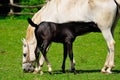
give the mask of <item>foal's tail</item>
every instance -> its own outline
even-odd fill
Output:
[[[34,27],[38,27],[38,25],[33,22],[29,17],[28,20],[28,21],[30,25]]]

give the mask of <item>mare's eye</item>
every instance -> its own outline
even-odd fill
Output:
[[[26,44],[24,44],[24,47],[26,47]]]
[[[26,57],[26,54],[24,52],[23,56]]]

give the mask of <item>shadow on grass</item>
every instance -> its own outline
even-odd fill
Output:
[[[89,73],[93,73],[100,72],[100,70],[76,70],[77,75],[78,74]],[[57,70],[52,72],[54,73],[52,74],[64,74],[62,71],[63,70]],[[66,72],[64,73],[75,73],[71,71],[69,71],[71,70],[66,70]]]
[[[100,70],[76,70],[77,74],[92,73],[100,73],[102,71]],[[67,71],[64,73],[62,71],[62,70],[56,70],[52,71],[52,74],[62,74],[69,73],[74,73],[69,70],[65,70]],[[113,73],[111,74],[119,74],[120,72],[120,70],[112,70]],[[44,73],[48,73],[48,71],[44,71]]]
[[[68,73],[73,74],[75,73],[70,71],[71,70],[67,70],[65,71],[67,72],[63,73],[62,70],[55,70],[53,71],[52,72],[52,73],[47,72],[49,71],[43,71],[44,74],[57,75],[62,74],[70,74]],[[76,74],[74,75],[81,74],[85,74],[88,73],[86,74],[90,73],[88,74],[93,73],[101,73],[102,74],[100,71],[102,70],[76,70]],[[120,70],[112,70],[113,73],[111,74],[120,74]],[[30,73],[31,72],[27,73],[30,74]],[[25,72],[25,74],[26,74],[26,73]]]

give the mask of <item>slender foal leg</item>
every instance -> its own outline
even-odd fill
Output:
[[[43,55],[41,55],[39,62],[40,65],[38,65],[42,68],[45,60]],[[46,52],[46,54],[49,49],[49,45]],[[52,67],[48,67],[48,70],[52,69],[50,68]],[[41,74],[43,74],[42,72]]]
[[[42,74],[41,67],[39,65],[39,56],[40,52],[38,46],[37,46],[35,50],[35,54],[36,60],[37,65],[34,71],[35,74],[39,72],[40,70]]]
[[[65,73],[65,63],[67,56],[67,47],[65,43],[63,47],[64,47],[63,59],[62,68],[62,72]]]
[[[71,68],[72,72],[74,72],[75,75],[76,73],[75,66],[73,60],[73,52],[72,47],[72,43],[73,42],[67,44],[67,51],[69,54],[69,56],[71,64]]]
[[[43,48],[41,52],[42,52],[42,56],[43,55],[48,67],[48,71],[51,75],[52,70],[51,65],[48,59],[46,53],[47,55],[47,47],[48,47],[50,43],[48,41],[44,41],[43,44]]]
[[[40,66],[42,67],[44,63],[45,60],[43,55],[41,55],[39,62]]]

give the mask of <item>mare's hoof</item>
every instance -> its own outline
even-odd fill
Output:
[[[106,74],[112,74],[112,72],[110,71],[101,71],[101,73]]]
[[[39,71],[34,70],[33,74],[37,74],[38,72]]]

